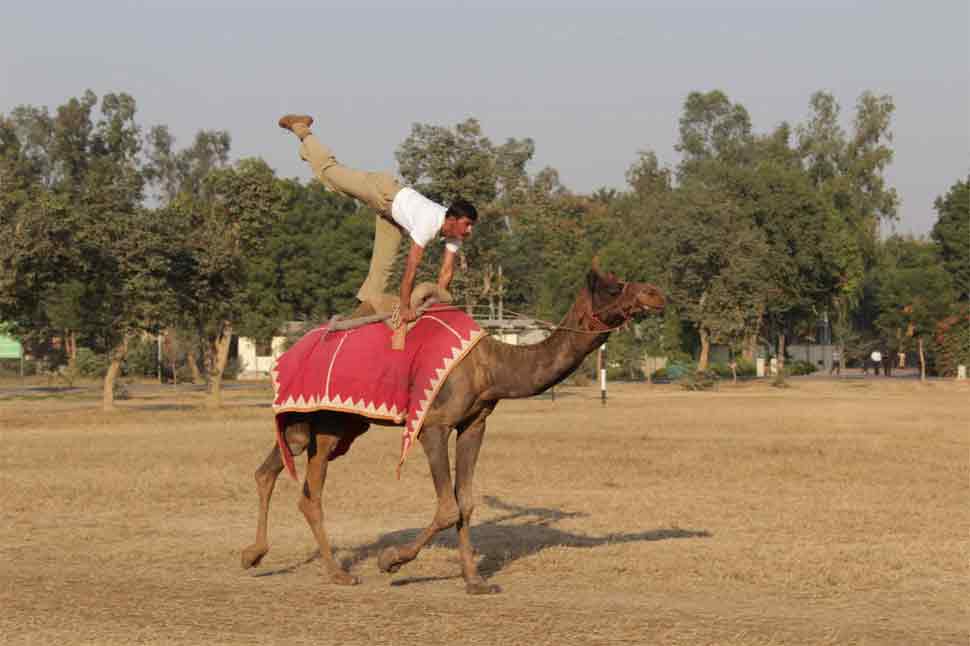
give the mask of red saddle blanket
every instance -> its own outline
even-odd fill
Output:
[[[292,459],[281,435],[286,413],[327,410],[350,413],[404,425],[398,470],[421,429],[425,417],[440,388],[453,368],[477,343],[485,334],[469,315],[451,306],[441,305],[428,308],[407,335],[405,350],[391,350],[391,329],[383,323],[374,323],[353,329],[329,332],[326,325],[309,332],[278,358],[271,374],[275,392],[273,407],[276,417],[278,435],[288,470],[295,477]],[[334,452],[331,460],[347,450],[350,444]]]

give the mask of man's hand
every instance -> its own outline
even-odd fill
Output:
[[[411,322],[417,319],[417,311],[409,307],[401,307],[399,310],[399,314],[401,325],[406,324]]]

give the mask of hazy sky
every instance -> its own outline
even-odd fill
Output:
[[[198,129],[227,128],[233,136],[233,157],[261,155],[285,177],[311,177],[297,157],[295,138],[279,130],[275,122],[283,111],[309,112],[317,118],[316,133],[330,143],[343,163],[368,169],[396,170],[393,153],[416,122],[449,126],[474,115],[493,142],[532,136],[538,150],[530,171],[552,165],[568,188],[583,193],[601,186],[623,187],[625,172],[641,149],[653,149],[668,166],[679,161],[674,148],[683,101],[690,91],[720,89],[749,110],[756,132],[766,132],[782,121],[797,123],[807,119],[810,94],[821,89],[832,92],[842,105],[844,126],[849,129],[856,99],[864,89],[893,96],[897,108],[893,124],[895,160],[887,176],[902,198],[898,231],[925,234],[936,219],[931,202],[970,169],[970,4],[965,0],[912,2],[506,2],[203,2],[31,1],[5,5],[0,26],[0,114],[22,104],[55,106],[89,88],[99,94],[125,90],[137,99],[141,124],[168,123],[180,145],[188,144]]]

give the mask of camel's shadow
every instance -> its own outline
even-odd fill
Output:
[[[471,526],[472,540],[479,555],[479,572],[486,577],[493,576],[515,561],[554,547],[593,548],[606,545],[688,538],[707,538],[712,535],[707,530],[692,530],[677,528],[662,528],[630,533],[611,533],[600,536],[592,536],[565,531],[553,526],[566,519],[589,517],[587,513],[566,511],[554,508],[526,507],[507,503],[494,496],[485,496],[484,506],[506,512],[499,516]],[[372,542],[337,550],[343,568],[350,570],[362,562],[375,557],[386,547],[403,545],[414,540],[424,528],[411,528],[383,534]],[[429,545],[457,549],[457,537],[454,529],[439,532]],[[258,576],[289,573],[318,559],[318,551],[305,560]],[[460,577],[456,574],[448,577],[412,577],[395,580],[391,585],[405,585]]]

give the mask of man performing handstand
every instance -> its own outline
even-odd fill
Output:
[[[374,245],[368,275],[356,298],[365,303],[374,303],[384,294],[403,231],[408,233],[412,241],[400,287],[400,316],[402,323],[413,321],[417,314],[409,307],[416,274],[426,245],[440,234],[447,242],[437,283],[442,289],[447,289],[453,276],[455,256],[463,240],[471,236],[477,213],[475,206],[459,198],[447,208],[423,196],[411,188],[403,187],[391,176],[384,173],[366,172],[347,168],[338,162],[330,149],[317,139],[310,130],[313,120],[311,116],[288,114],[279,119],[279,126],[294,133],[302,141],[299,150],[301,158],[309,164],[317,178],[329,189],[356,198],[377,211]]]

